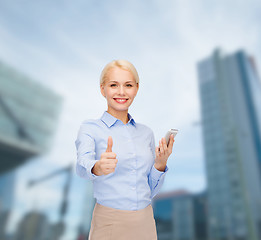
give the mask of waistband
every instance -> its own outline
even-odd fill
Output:
[[[94,211],[96,215],[100,213],[100,214],[113,217],[117,216],[122,217],[131,217],[131,216],[136,217],[143,216],[141,215],[147,214],[152,211],[153,211],[151,204],[150,204],[146,207],[144,209],[136,210],[124,210],[116,209],[102,205],[98,203],[96,203],[94,209]]]

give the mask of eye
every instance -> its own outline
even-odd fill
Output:
[[[116,84],[111,84],[110,87],[116,87]]]
[[[125,85],[128,87],[132,87],[134,85],[130,84]]]

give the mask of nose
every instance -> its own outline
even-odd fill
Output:
[[[121,95],[125,95],[125,91],[124,86],[120,86],[119,89],[119,94]]]

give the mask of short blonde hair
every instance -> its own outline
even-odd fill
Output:
[[[107,74],[111,68],[118,67],[121,69],[129,71],[133,76],[136,83],[139,83],[139,77],[136,69],[133,64],[126,60],[113,60],[105,66],[101,74],[100,79],[100,85],[103,85],[107,78]]]

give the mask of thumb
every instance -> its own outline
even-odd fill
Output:
[[[111,135],[110,137],[109,135],[108,140],[106,152],[112,152],[112,148],[113,142]]]

